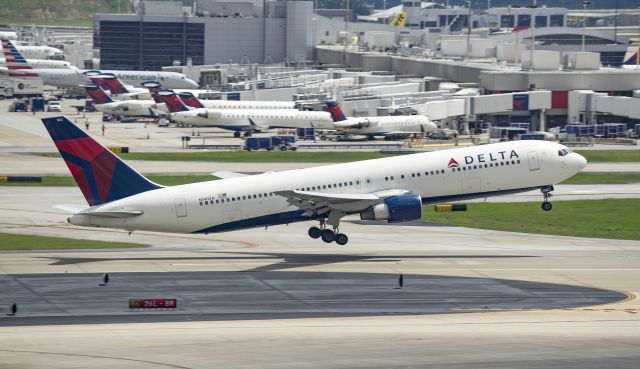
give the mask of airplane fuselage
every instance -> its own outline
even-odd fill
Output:
[[[184,88],[197,87],[196,83],[181,74],[172,72],[131,71],[102,71],[102,72],[115,74],[124,84],[128,84],[136,86],[145,81],[159,81],[165,88]],[[60,69],[48,69],[38,69],[37,72],[45,85],[60,87],[64,88],[75,87],[86,84],[91,83],[90,78],[83,74],[86,70]]]
[[[305,128],[334,129],[333,122],[330,113],[326,112],[310,111],[301,111],[293,109],[212,109],[202,108],[188,111],[172,113],[170,118],[181,123],[199,126],[215,126],[232,129],[236,128],[249,130],[257,128]]]
[[[583,157],[574,153],[559,155],[565,147],[555,143],[540,141],[516,141],[379,159],[263,174],[156,189],[94,207],[89,210],[112,212],[133,211],[142,214],[132,217],[105,217],[79,213],[68,219],[74,225],[123,229],[186,233],[207,233],[288,223],[313,219],[314,215],[307,215],[275,191],[294,190],[332,194],[368,194],[388,190],[402,189],[418,195],[424,204],[521,192],[559,183],[579,172],[586,163]]]
[[[408,115],[406,116],[389,116],[358,118],[350,118],[346,120],[335,123],[335,127],[339,130],[348,134],[361,135],[381,135],[407,133],[405,134],[427,133],[432,131],[438,127],[425,116],[421,115]]]

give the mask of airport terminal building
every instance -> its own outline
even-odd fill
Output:
[[[195,65],[222,63],[274,63],[286,61],[312,60],[314,47],[313,2],[306,1],[231,2],[199,1],[188,7],[181,1],[144,1],[137,4],[134,14],[94,14],[94,47],[100,51],[101,69],[160,70],[162,66],[191,63]]]

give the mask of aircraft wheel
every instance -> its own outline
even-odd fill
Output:
[[[239,138],[241,136],[240,132],[237,131],[233,133],[234,138]]]
[[[324,230],[322,230],[321,237],[324,242],[329,243],[333,242],[335,238],[335,234],[332,230],[326,229]]]
[[[335,236],[335,242],[339,245],[346,245],[348,241],[348,239],[347,235],[340,233]]]
[[[314,227],[309,228],[308,233],[308,234],[311,238],[316,239],[320,237],[322,233],[322,230],[319,228],[314,226]]]
[[[541,205],[542,209],[545,211],[550,211],[552,208],[552,204],[549,202],[543,202]]]

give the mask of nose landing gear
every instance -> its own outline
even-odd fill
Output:
[[[548,199],[552,196],[551,192],[555,189],[554,188],[551,184],[547,186],[541,187],[540,189],[544,197],[544,200],[542,204],[541,203],[541,208],[545,211],[549,211],[552,209],[552,205],[549,201]]]

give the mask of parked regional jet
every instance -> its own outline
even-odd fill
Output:
[[[214,126],[230,130],[236,131],[235,136],[240,137],[240,131],[257,131],[272,128],[305,128],[334,129],[331,116],[328,112],[306,111],[301,111],[293,109],[216,109],[200,108],[190,109],[178,96],[175,92],[168,90],[160,90],[158,94],[169,110],[171,119],[180,123],[198,126]]]
[[[149,117],[156,118],[158,115],[155,109],[156,103],[152,100],[134,100],[114,101],[100,86],[94,85],[86,85],[83,86],[93,101],[95,109],[99,111],[122,116],[133,117]]]
[[[377,136],[409,136],[413,134],[423,134],[431,132],[437,129],[437,125],[429,120],[426,116],[422,115],[382,116],[361,117],[353,118],[346,118],[344,114],[336,102],[327,102],[328,110],[331,114],[334,121],[335,129],[348,134],[359,135],[364,135],[370,138]]]
[[[60,60],[64,60],[64,52],[61,50],[53,47],[47,46],[43,46],[17,45],[16,48],[25,58],[34,59],[43,59]]]
[[[586,165],[585,158],[560,144],[544,141],[516,141],[347,163],[247,176],[236,173],[219,174],[226,179],[168,187],[155,184],[137,172],[63,116],[41,119],[81,190],[89,206],[63,205],[56,207],[75,213],[67,219],[72,225],[123,229],[131,232],[138,230],[184,233],[210,233],[314,220],[320,223],[307,231],[310,237],[345,245],[349,238],[339,230],[340,221],[345,215],[358,214],[362,220],[377,220],[395,223],[420,219],[425,204],[514,193],[540,189],[544,199],[541,207],[547,212],[552,206],[548,199],[554,186],[580,172]]]
[[[1,39],[3,50],[8,67],[9,72],[0,72],[10,76],[37,77],[41,78],[44,84],[63,88],[76,87],[90,82],[89,77],[84,73],[91,72],[86,70],[74,69],[38,69],[37,72],[31,71],[32,67],[21,54],[15,46],[8,39]],[[169,72],[147,71],[112,71],[107,70],[96,72],[101,73],[112,73],[125,83],[130,84],[138,84],[142,82],[152,80],[161,82],[167,88],[198,88],[197,83],[187,78],[182,73]]]
[[[77,70],[78,68],[66,61],[57,60],[41,59],[28,59],[27,62],[29,64],[35,69],[68,69]],[[6,68],[7,64],[5,58],[0,58],[0,66]]]

